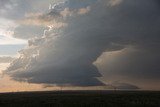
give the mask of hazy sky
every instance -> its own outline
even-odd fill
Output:
[[[112,87],[116,87],[119,89],[145,89],[160,90],[160,31],[160,4],[159,0],[0,0],[0,72],[1,76],[0,83],[0,92],[11,91],[36,90],[58,89],[56,87],[73,87],[77,90],[77,87],[84,87],[90,89],[109,89]]]

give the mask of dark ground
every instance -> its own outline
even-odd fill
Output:
[[[0,94],[0,107],[160,107],[160,92],[146,91],[54,91],[52,92],[28,92],[10,93],[6,93]]]

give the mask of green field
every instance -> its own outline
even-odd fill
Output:
[[[52,91],[48,92],[29,92],[9,93],[4,93],[0,94],[0,107],[160,107],[160,92],[146,91],[56,91],[50,92]]]

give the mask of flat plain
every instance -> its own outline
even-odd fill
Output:
[[[27,92],[7,93],[1,93],[0,96],[0,107],[160,107],[160,92],[158,91],[47,91],[45,92]]]

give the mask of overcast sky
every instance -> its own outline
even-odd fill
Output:
[[[19,88],[19,90],[25,89],[32,90],[34,86],[38,90],[42,90],[45,87],[52,87],[52,88],[61,86],[68,87],[93,87],[93,89],[101,87],[106,89],[112,86],[122,89],[146,89],[159,90],[160,88],[160,30],[160,4],[159,0],[82,0],[8,0],[0,0],[0,46],[1,82],[5,82],[10,84],[5,87],[7,91],[16,89],[12,87],[15,82],[20,86],[19,83],[27,84],[31,84],[30,89],[23,87]],[[6,91],[4,87],[2,91]],[[43,88],[38,88],[42,86]]]

